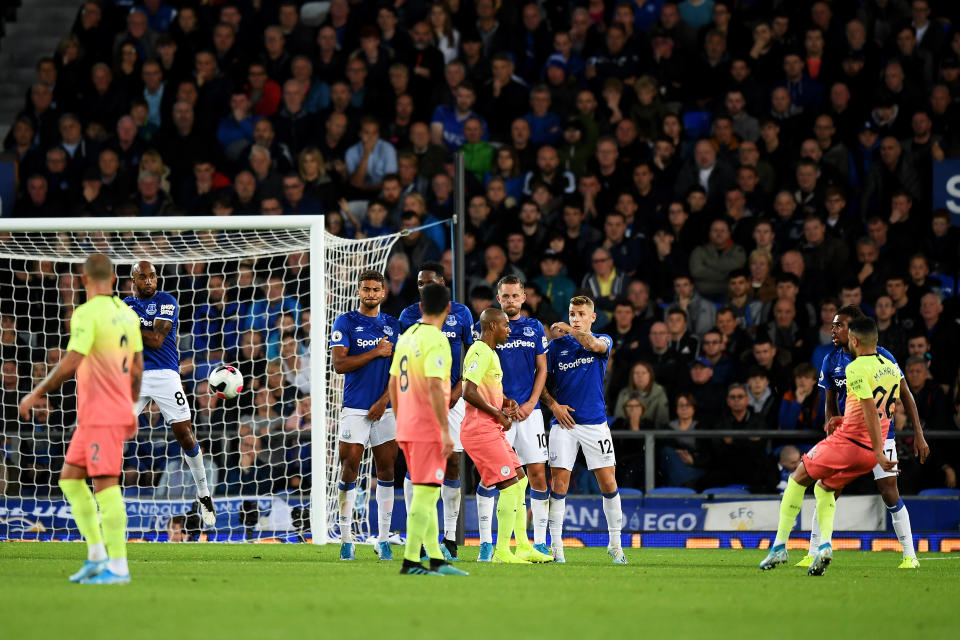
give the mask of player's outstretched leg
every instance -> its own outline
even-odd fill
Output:
[[[912,529],[908,511],[899,494],[896,475],[878,479],[877,484],[886,507],[891,516],[892,523],[903,550],[903,558],[899,568],[904,569],[915,569],[919,566],[912,536]]]
[[[812,562],[808,569],[808,575],[817,576],[822,575],[832,561],[832,547],[831,542],[836,505],[835,491],[818,483],[813,487],[817,505],[817,515],[822,541]]]
[[[814,512],[812,517],[811,526],[810,541],[807,555],[806,555],[797,563],[793,566],[804,568],[809,567],[812,563],[819,547],[820,543],[820,530],[816,507],[814,507]]]
[[[535,549],[527,536],[526,528],[527,526],[527,512],[525,498],[526,487],[528,486],[528,479],[526,476],[519,481],[521,488],[518,495],[518,501],[515,514],[514,531],[514,535],[517,542],[517,550],[515,554],[517,558],[528,561],[532,563],[545,563],[553,561],[553,557],[548,553],[543,553]]]
[[[411,493],[411,499],[407,506],[407,537],[403,563],[400,573],[407,575],[439,575],[435,570],[424,568],[420,561],[420,551],[430,533],[431,528],[430,524],[431,514],[434,522],[436,522],[436,503],[439,497],[439,487],[424,485],[413,485]],[[437,539],[434,535],[433,546],[437,548]],[[440,557],[439,547],[435,553]]]
[[[101,525],[108,558],[106,569],[98,574],[81,580],[81,584],[128,584],[130,580],[126,550],[126,531],[127,517],[121,489],[118,483],[96,492],[95,497],[100,510]]]
[[[778,529],[774,543],[768,554],[759,564],[759,568],[764,571],[772,569],[788,561],[788,554],[786,548],[786,543],[793,528],[797,516],[800,512],[806,487],[800,483],[791,475],[781,501]]]
[[[171,424],[174,435],[181,447],[183,457],[186,462],[197,487],[197,495],[200,515],[205,526],[210,527],[214,526],[216,522],[216,512],[207,481],[202,452],[192,430],[190,421],[186,420]]]
[[[529,564],[528,561],[519,559],[510,551],[510,541],[516,520],[516,511],[522,499],[521,489],[523,485],[519,481],[500,490],[500,495],[497,506],[497,541],[493,561],[498,563],[515,564]]]
[[[479,484],[476,493],[476,497],[480,543],[478,562],[492,562],[494,550],[492,540],[492,523],[497,493],[496,489]]]
[[[97,506],[93,496],[84,479],[65,479],[61,478],[58,483],[71,508],[72,515],[77,527],[87,544],[87,558],[80,570],[69,577],[69,581],[75,583],[94,576],[107,569],[107,556],[97,515]]]
[[[459,453],[454,453],[450,459],[457,458],[456,471],[451,470],[451,464],[448,459],[447,476],[444,480],[440,490],[443,507],[443,516],[444,522],[442,551],[444,559],[451,563],[459,560],[456,541],[457,537],[457,529],[461,504],[461,498],[459,472]],[[450,479],[450,476],[455,473],[456,477]]]
[[[345,482],[341,480],[338,485],[339,526],[341,534],[340,560],[350,561],[355,559],[354,542],[352,528],[352,518],[356,496],[356,482]]]

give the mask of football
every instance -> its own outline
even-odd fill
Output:
[[[224,399],[228,399],[236,397],[243,390],[243,378],[241,374],[235,367],[228,365],[218,365],[210,374],[208,379],[211,392],[216,393],[217,396]]]

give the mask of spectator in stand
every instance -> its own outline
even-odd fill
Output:
[[[700,444],[708,442],[691,437],[684,437],[678,433],[678,437],[660,441],[662,442],[658,455],[658,465],[665,477],[665,483],[670,486],[685,486],[692,487],[704,473],[703,469],[696,466],[695,459],[698,450],[705,446]],[[676,396],[675,407],[676,418],[667,423],[670,429],[677,432],[696,431],[701,424],[696,418],[698,406],[692,394],[681,393]]]
[[[594,301],[598,310],[596,325],[598,329],[604,327],[610,320],[615,299],[625,293],[628,280],[626,275],[618,272],[611,252],[605,248],[599,247],[592,252],[592,271],[584,277],[581,287],[589,289],[591,297]]]
[[[809,430],[818,431],[823,427],[824,419],[824,402],[823,395],[817,385],[817,370],[809,363],[801,362],[794,369],[794,387],[783,395],[780,403],[778,424],[780,429],[791,430]],[[804,450],[810,446],[794,445]]]
[[[540,260],[540,275],[533,280],[539,287],[554,309],[561,318],[566,318],[569,306],[569,301],[575,294],[576,286],[572,280],[563,274],[563,264],[561,260],[561,254],[551,248],[546,248]]]
[[[169,454],[169,458],[153,494],[155,498],[177,500],[191,500],[196,498],[196,484],[183,456],[179,454],[179,445],[171,444]],[[208,486],[217,486],[217,480],[219,471],[214,460],[213,456],[204,456],[203,464]],[[215,399],[217,398],[204,389],[205,395]]]
[[[231,465],[228,464],[223,483],[219,485],[218,494],[232,496],[259,496],[268,495],[271,491],[270,468],[260,462],[261,444],[257,435],[248,432],[239,436],[237,451]]]
[[[644,417],[653,428],[663,428],[668,421],[669,413],[667,396],[663,386],[657,383],[654,370],[651,364],[645,361],[638,361],[630,369],[627,385],[617,394],[613,409],[613,415],[618,418],[623,418],[627,417],[625,406],[634,394],[642,401],[645,407]]]
[[[746,263],[746,255],[743,247],[735,244],[731,236],[729,224],[724,219],[717,219],[710,225],[709,242],[694,249],[690,258],[690,274],[693,278],[697,290],[704,295],[714,299],[722,297],[726,290],[728,276],[732,271],[743,268]]]

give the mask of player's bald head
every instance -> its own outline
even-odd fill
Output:
[[[507,316],[503,310],[492,307],[489,307],[481,313],[480,318],[481,328],[484,329],[488,328],[499,322],[507,322]]]
[[[155,269],[151,262],[144,260],[138,262],[134,264],[132,271],[134,276],[141,273],[148,274],[155,271]]]
[[[108,282],[113,278],[114,274],[113,264],[110,258],[104,254],[99,253],[91,255],[87,258],[84,264],[84,274],[88,280],[98,282]]]

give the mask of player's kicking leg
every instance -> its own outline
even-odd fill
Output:
[[[210,527],[216,525],[216,511],[208,484],[203,459],[203,455],[188,419],[171,425],[174,435],[181,447],[183,457],[186,462],[197,487],[197,500],[201,517],[205,526]]]

